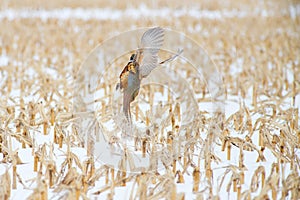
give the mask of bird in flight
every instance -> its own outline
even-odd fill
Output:
[[[163,44],[164,38],[164,31],[161,27],[156,27],[148,30],[143,34],[140,43],[139,47],[134,54],[132,54],[128,63],[124,68],[121,73],[119,77],[119,82],[115,88],[123,90],[123,111],[128,122],[131,122],[130,103],[135,99],[139,92],[141,80],[149,75],[154,68],[161,64],[174,60],[183,50],[179,51],[176,55],[169,58],[161,62],[158,62],[158,53]]]

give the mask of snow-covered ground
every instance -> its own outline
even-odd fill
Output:
[[[280,15],[291,15],[293,19],[300,14],[300,6],[299,4],[296,6],[292,6],[288,9],[282,9],[281,13],[277,13],[271,10],[266,10],[262,8],[259,8],[253,11],[251,10],[238,10],[234,9],[230,10],[205,10],[197,8],[179,8],[175,10],[167,8],[158,9],[154,9],[148,8],[144,5],[142,5],[138,8],[130,8],[123,10],[108,8],[85,9],[79,8],[71,9],[73,8],[66,8],[50,10],[41,10],[43,9],[36,10],[24,9],[20,10],[10,9],[0,10],[0,20],[5,18],[11,20],[21,18],[39,18],[44,20],[49,19],[58,19],[62,20],[75,19],[87,20],[91,19],[102,20],[119,20],[123,18],[134,18],[136,19],[142,17],[173,17],[178,18],[184,16],[196,18],[203,18],[221,20],[225,18],[238,18],[255,17],[259,16],[264,17],[274,17]]]

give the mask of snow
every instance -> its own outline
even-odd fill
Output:
[[[172,17],[179,18],[185,16],[195,18],[212,19],[221,20],[225,18],[242,18],[254,16],[269,17],[274,16],[280,14],[285,15],[289,12],[293,18],[300,15],[300,7],[298,4],[296,7],[290,6],[288,10],[282,10],[281,13],[275,13],[269,10],[261,9],[257,9],[253,12],[254,11],[238,10],[204,10],[196,7],[187,9],[187,8],[177,8],[175,13],[173,9],[168,8],[154,9],[148,8],[142,4],[139,8],[128,8],[124,10],[115,9],[107,8],[87,8],[89,9],[77,8],[73,9],[69,8],[65,8],[49,10],[38,9],[40,10],[22,9],[18,10],[12,9],[8,9],[0,11],[0,20],[6,19],[13,20],[17,18],[39,18],[43,20],[52,19],[58,19],[62,20],[75,19],[88,20],[92,19],[99,20],[120,20],[124,18],[132,18],[137,19],[140,17]]]
[[[1,56],[0,54],[0,66],[7,66],[9,62],[9,58],[6,54],[2,54]]]

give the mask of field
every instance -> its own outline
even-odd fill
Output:
[[[296,1],[207,1],[168,1],[140,3],[132,0],[121,3],[114,1],[64,1],[0,0],[0,94],[0,199],[200,199],[300,199],[300,118],[300,4]],[[115,89],[119,75],[139,41],[142,33],[155,25],[166,29],[165,43],[159,55],[162,60],[175,53],[178,48],[184,49],[179,58],[157,69],[144,81],[137,99],[131,104],[133,127],[125,127],[121,117],[122,97]]]

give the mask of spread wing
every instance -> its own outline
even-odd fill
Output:
[[[155,27],[155,28],[150,29],[144,33],[141,39],[141,43],[139,48],[137,52],[137,61],[139,62],[140,66],[140,78],[144,78],[149,75],[152,70],[158,65],[158,53],[163,43],[164,37],[164,31],[163,29],[159,27]]]

